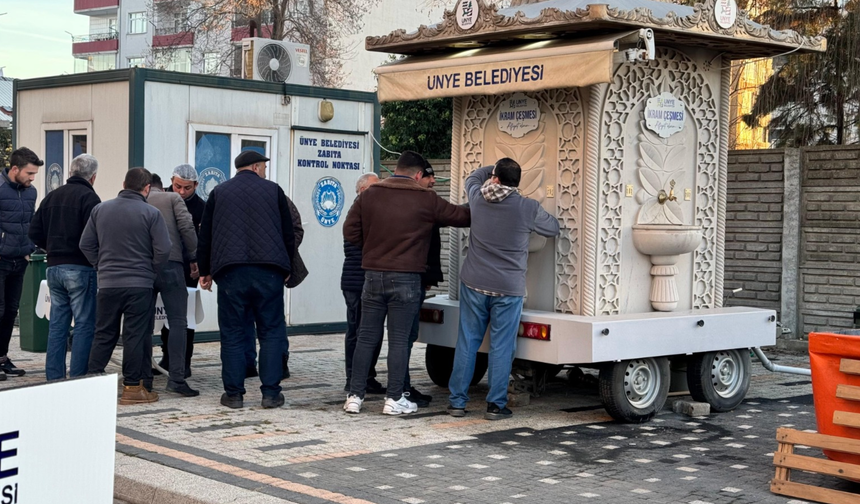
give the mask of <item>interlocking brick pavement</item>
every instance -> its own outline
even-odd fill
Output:
[[[390,418],[381,414],[383,396],[369,396],[360,415],[344,415],[343,335],[291,336],[291,378],[283,382],[286,406],[272,411],[260,408],[259,381],[246,380],[245,409],[233,410],[220,406],[220,348],[217,343],[197,344],[190,385],[201,390],[200,397],[187,399],[163,391],[166,377],[156,377],[155,386],[162,396],[156,404],[119,407],[117,422],[118,464],[148,464],[146,468],[169,468],[196,481],[207,481],[243,492],[236,502],[355,503],[488,503],[577,502],[784,503],[792,500],[769,493],[776,427],[786,425],[801,429],[815,429],[810,380],[803,376],[769,373],[756,363],[748,399],[734,412],[691,418],[671,412],[671,401],[651,423],[636,425],[613,423],[601,407],[595,389],[569,383],[563,373],[550,382],[546,393],[514,411],[512,419],[495,422],[483,420],[485,381],[473,389],[468,416],[456,419],[446,415],[447,391],[430,383],[423,368],[423,345],[416,346],[411,364],[415,387],[434,396],[431,406],[411,415]],[[44,356],[20,351],[15,339],[10,357],[29,373],[23,378],[10,378],[2,387],[44,380]],[[852,484],[801,473],[798,480],[835,488],[854,490]],[[780,355],[780,364],[808,366],[806,356]],[[158,478],[141,478],[143,484],[159,486]],[[384,348],[378,369],[385,382]],[[114,364],[107,371],[119,372]]]

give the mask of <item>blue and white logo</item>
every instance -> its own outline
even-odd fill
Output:
[[[199,196],[206,201],[209,195],[220,183],[225,182],[227,178],[222,170],[218,168],[210,167],[201,171],[199,175],[199,183],[197,191]]]
[[[49,167],[47,171],[47,193],[62,186],[63,184],[63,170],[61,166],[56,163],[52,163]]]
[[[341,183],[336,179],[332,177],[324,177],[317,182],[313,191],[312,200],[315,215],[320,224],[325,227],[332,227],[337,223],[344,207],[345,197]]]

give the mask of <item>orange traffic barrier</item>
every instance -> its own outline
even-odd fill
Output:
[[[860,440],[860,336],[829,333],[810,333],[808,346],[812,376],[813,395],[818,431],[822,434]],[[825,455],[832,460],[854,464],[860,464],[860,455],[837,452],[832,450],[823,450]]]

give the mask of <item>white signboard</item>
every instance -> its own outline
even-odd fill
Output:
[[[669,92],[664,92],[659,95],[648,99],[646,103],[645,112],[646,127],[663,138],[667,138],[683,129],[686,116],[686,111],[684,103]]]
[[[339,290],[341,270],[344,259],[342,226],[356,196],[355,187],[357,180],[363,173],[371,171],[370,154],[373,144],[368,135],[293,130],[293,176],[289,195],[302,217],[304,232],[300,253],[309,273],[308,279],[296,288],[289,290],[289,325],[338,323],[343,322],[345,315],[343,299]]]
[[[721,27],[725,29],[731,28],[735,23],[737,15],[737,5],[735,0],[716,0],[714,12],[717,24]]]
[[[457,6],[456,13],[456,17],[458,25],[462,30],[467,30],[473,27],[478,19],[479,11],[479,7],[478,0],[460,0]]]
[[[0,503],[10,504],[87,503],[113,503],[117,394],[117,374],[38,384],[33,386],[0,391],[0,403],[2,410],[0,417]]]
[[[515,138],[521,138],[526,134],[538,128],[540,119],[540,109],[539,102],[535,99],[529,98],[522,93],[516,93],[509,99],[504,101],[499,110],[497,119],[499,129],[503,132],[507,133]]]

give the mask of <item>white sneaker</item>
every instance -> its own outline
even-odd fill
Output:
[[[408,400],[405,395],[396,401],[391,398],[387,398],[383,410],[383,414],[390,415],[396,415],[416,412],[418,408],[417,404]]]
[[[355,395],[348,395],[348,396],[343,408],[346,413],[355,414],[360,413],[361,407],[364,401],[365,400]]]

